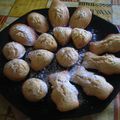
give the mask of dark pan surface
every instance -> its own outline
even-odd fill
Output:
[[[80,87],[76,86],[78,89],[80,94],[79,95],[79,99],[81,104],[79,108],[75,110],[68,112],[62,113],[57,110],[55,105],[53,103],[50,98],[51,89],[49,87],[49,92],[46,97],[42,100],[36,103],[31,103],[25,100],[21,92],[21,86],[23,82],[13,82],[7,79],[3,74],[3,69],[4,65],[7,61],[2,54],[2,49],[4,45],[8,42],[12,40],[9,35],[9,29],[13,24],[18,23],[23,23],[27,24],[26,19],[28,12],[27,14],[21,17],[13,23],[10,25],[0,33],[0,93],[11,103],[20,110],[26,114],[30,117],[34,118],[34,120],[37,120],[37,118],[44,118],[48,117],[57,118],[66,118],[79,117],[85,115],[96,113],[102,111],[115,97],[120,90],[120,75],[118,75],[106,76],[102,74],[95,71],[96,73],[101,75],[105,77],[109,83],[110,83],[114,86],[114,90],[112,93],[106,100],[102,101],[98,99],[95,97],[90,97],[86,96]],[[92,32],[93,36],[92,41],[96,41],[100,40],[110,33],[118,33],[116,26],[94,15],[93,16],[92,20],[90,24],[86,29]],[[52,63],[45,69],[41,71],[36,73],[32,70],[28,77],[37,77],[42,79],[46,81],[47,83],[47,76],[51,73],[55,73],[53,72],[64,70],[64,68],[63,68],[58,65],[57,64],[55,58]],[[80,64],[80,63],[85,52],[89,50],[87,45],[86,47],[80,50],[79,51],[79,61],[74,67]],[[34,12],[37,12],[42,14],[47,17],[48,11],[48,9],[44,9],[40,10],[34,10]],[[70,14],[72,14],[76,8],[69,8],[70,12]],[[25,47],[28,51],[32,49],[33,48]],[[27,56],[27,52],[26,54],[23,58],[23,59],[27,60],[26,56]],[[116,57],[120,57],[120,53],[118,53],[114,55],[118,56]],[[71,42],[71,44],[67,45],[70,46],[74,47]],[[49,33],[53,34],[52,33],[52,27]],[[68,70],[71,71],[72,67]],[[61,47],[59,46],[58,50]]]

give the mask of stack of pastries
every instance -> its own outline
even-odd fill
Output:
[[[51,29],[48,21],[46,17],[39,13],[34,12],[30,13],[27,17],[27,25],[22,23],[18,23],[13,25],[10,29],[9,34],[13,41],[5,44],[3,48],[3,53],[6,59],[9,60],[5,65],[3,71],[4,75],[9,79],[13,81],[19,81],[26,80],[23,82],[22,91],[23,95],[27,100],[31,102],[35,102],[39,101],[44,98],[47,94],[49,88],[44,79],[28,77],[31,69],[36,72],[40,72],[44,69],[48,67],[53,61],[55,58],[60,67],[64,68],[64,71],[59,71],[48,75],[48,81],[52,89],[51,95],[51,99],[55,104],[57,108],[60,112],[64,112],[72,110],[81,106],[81,102],[78,98],[79,92],[76,87],[73,83],[78,84],[83,90],[86,95],[91,96],[95,96],[97,99],[104,100],[108,98],[114,89],[112,85],[103,77],[92,72],[87,70],[88,68],[97,70],[104,74],[109,75],[116,74],[120,74],[120,59],[111,54],[100,55],[106,53],[114,53],[120,51],[120,34],[113,34],[109,35],[104,39],[98,42],[91,42],[92,38],[92,33],[84,29],[90,24],[92,17],[92,13],[90,9],[85,7],[78,7],[75,11],[70,18],[69,11],[67,7],[64,3],[59,0],[53,0],[49,9],[48,14],[49,20],[52,26],[52,34],[48,31]],[[85,53],[82,63],[78,66],[77,64],[80,58],[78,51],[87,45],[91,46],[89,48],[90,51]],[[73,66],[77,66],[71,76],[69,72]],[[70,43],[73,44],[72,47],[66,46]],[[28,48],[32,48],[27,54],[26,52]],[[26,54],[28,61],[24,58],[25,54]]]

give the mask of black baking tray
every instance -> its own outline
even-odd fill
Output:
[[[80,87],[76,85],[76,86],[79,91],[79,93],[80,107],[74,110],[67,112],[62,113],[57,110],[55,105],[51,100],[50,96],[51,92],[51,90],[50,86],[47,81],[47,76],[51,73],[55,73],[53,72],[64,70],[64,68],[63,68],[57,64],[55,58],[53,61],[47,68],[41,71],[37,72],[35,72],[31,70],[31,72],[27,77],[27,78],[32,77],[37,77],[42,79],[46,81],[49,87],[49,91],[46,97],[40,101],[36,103],[31,103],[25,100],[23,96],[21,91],[21,87],[24,81],[18,82],[14,82],[7,79],[3,74],[3,68],[5,64],[7,61],[3,55],[2,53],[2,49],[4,45],[8,42],[12,40],[9,35],[9,28],[16,23],[23,23],[27,24],[26,18],[29,13],[31,13],[29,12],[15,21],[2,31],[0,33],[0,94],[1,94],[12,104],[17,108],[27,115],[35,120],[42,118],[53,118],[57,119],[64,118],[69,118],[78,117],[95,113],[100,112],[105,109],[112,100],[113,100],[120,90],[120,75],[115,75],[107,76],[103,74],[96,71],[93,71],[97,74],[104,76],[109,83],[113,85],[114,89],[112,93],[106,100],[102,101],[98,99],[95,97],[86,96],[85,94]],[[119,32],[116,26],[95,15],[93,15],[92,20],[88,27],[85,29],[92,32],[91,33],[93,34],[92,41],[98,41],[102,39],[109,34],[113,33],[117,33]],[[85,52],[88,51],[88,46],[90,45],[88,45],[82,49],[78,50],[80,57],[79,62],[75,66],[79,65]],[[33,12],[37,12],[42,14],[48,18],[48,9],[39,9],[41,10],[36,10],[30,11]],[[70,14],[74,12],[76,8],[69,8]],[[120,52],[119,52],[115,54],[115,56],[120,57]],[[31,50],[33,48],[27,47],[26,46],[27,51]],[[51,28],[48,32],[52,34],[52,26]],[[26,55],[27,57],[27,52],[23,59],[27,60]],[[71,42],[70,44],[66,46],[70,46],[74,47]],[[70,68],[69,70],[70,72],[72,68]],[[58,49],[61,47],[59,45]]]

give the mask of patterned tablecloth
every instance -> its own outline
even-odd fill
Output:
[[[7,26],[15,20],[24,14],[31,10],[36,9],[49,8],[51,1],[52,0],[0,0],[0,30],[1,30]],[[120,0],[63,0],[67,6],[75,7],[80,5],[89,7],[93,12],[95,14],[111,22],[116,25],[120,28]],[[71,119],[74,120],[115,120],[120,120],[120,92],[116,97],[111,103],[103,112],[96,114],[79,118]],[[0,120],[28,120],[29,118],[22,113],[16,109],[7,101],[1,96],[0,97]]]

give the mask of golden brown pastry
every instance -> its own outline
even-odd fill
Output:
[[[118,58],[113,55],[108,55],[108,54],[101,56],[99,56],[93,53],[89,52],[85,53],[85,54],[82,65],[86,68],[95,69],[103,73],[108,75],[115,74],[120,74],[120,58]]]
[[[55,51],[57,48],[57,43],[53,36],[52,35],[47,33],[44,33],[40,35],[37,40],[36,40],[34,45],[35,49],[45,49],[51,51]]]
[[[48,21],[47,20],[42,14],[34,12],[33,12],[29,14],[27,18],[28,24],[38,32],[40,33],[44,33],[48,31],[49,29]]]
[[[71,38],[71,35],[72,29],[68,27],[56,27],[53,29],[53,33],[55,37],[59,44],[63,46],[67,45]]]
[[[36,102],[40,100],[45,97],[48,91],[48,88],[46,83],[40,79],[36,78],[30,78],[26,80],[23,84],[22,88],[22,92],[24,96],[28,101],[32,102]]]
[[[88,44],[88,42],[92,39],[92,35],[91,32],[87,31],[83,29],[77,28],[75,28],[72,30],[72,34],[71,34],[73,42],[76,48],[78,49],[82,48]]]
[[[91,21],[92,17],[92,13],[90,9],[86,7],[80,7],[82,6],[78,7],[71,17],[70,19],[69,26],[73,28],[86,28],[89,24]]]
[[[112,53],[119,52],[120,50],[120,33],[118,34],[113,34],[109,35],[104,39],[100,41],[95,42],[91,42],[90,45],[90,51],[94,53],[99,55],[100,54],[107,52]]]
[[[113,90],[113,86],[106,81],[104,77],[97,75],[96,75],[92,72],[90,72],[86,70],[85,69],[83,66],[78,66],[76,70],[75,69],[74,74],[72,78],[72,82],[73,82],[81,86],[86,94],[90,96],[95,96],[100,99],[103,100],[104,100],[110,95]]]
[[[20,81],[25,79],[28,74],[30,69],[28,63],[25,61],[21,59],[14,59],[10,61],[5,64],[3,71],[4,75],[9,79],[15,81]]]
[[[47,50],[39,49],[40,50],[35,50],[28,53],[28,57],[30,61],[31,68],[36,71],[42,70],[42,69],[46,67],[50,64],[54,57],[54,54],[51,52]]]
[[[3,48],[3,53],[6,58],[6,59],[11,60],[12,59],[19,58],[23,57],[26,51],[23,45],[20,44],[16,42],[9,42],[8,44],[7,42]]]
[[[56,54],[56,58],[59,64],[64,67],[70,67],[74,65],[78,60],[79,55],[78,54],[78,53],[74,48],[70,47],[64,47],[60,49]]]
[[[69,71],[60,71],[62,72],[57,72],[49,75],[48,78],[49,78],[49,82],[52,84],[52,88],[56,87],[62,84],[64,84],[64,82],[69,82],[70,78],[70,76],[68,72]]]
[[[24,24],[20,23],[16,23],[18,24],[14,24],[10,29],[9,33],[12,39],[15,41],[27,46],[33,46],[35,42],[35,41],[37,38],[36,39],[36,34],[34,30],[28,26]]]
[[[53,27],[62,26],[67,26],[69,19],[69,11],[67,7],[64,3],[59,0],[53,0],[50,7],[48,12],[49,16],[49,21],[50,19],[51,24]]]
[[[67,71],[61,71],[63,72],[54,73],[49,76],[49,82],[50,82],[52,86],[52,90],[53,89],[51,94],[51,98],[56,105],[58,110],[62,112],[64,112],[72,110],[77,108],[78,106],[79,108],[78,92],[78,91],[75,87],[75,86],[70,83],[69,80],[70,77]]]

